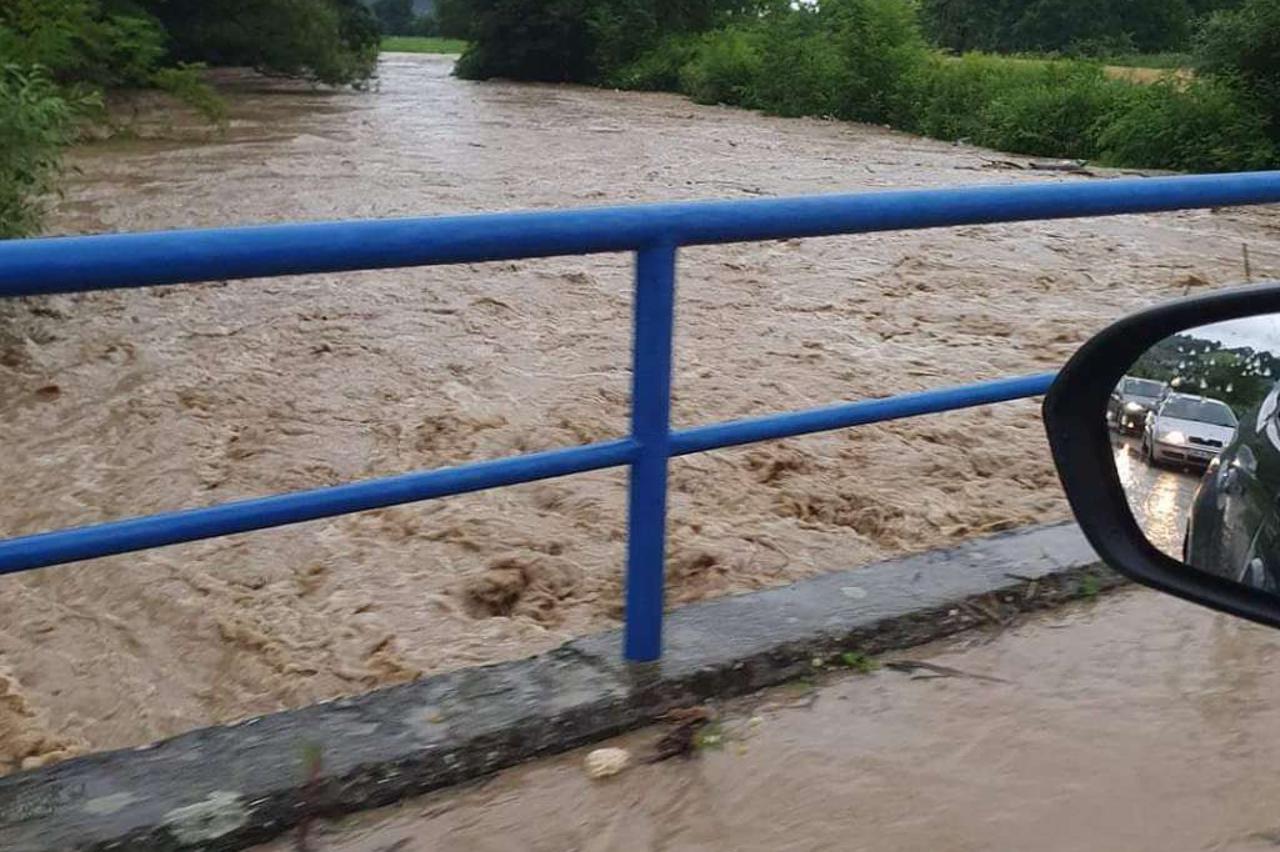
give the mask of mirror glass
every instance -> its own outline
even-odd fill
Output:
[[[1280,379],[1280,315],[1263,315],[1189,329],[1159,342],[1134,363],[1111,393],[1106,413],[1116,467],[1135,517],[1151,543],[1192,567],[1280,595],[1280,421],[1277,417],[1277,383]]]

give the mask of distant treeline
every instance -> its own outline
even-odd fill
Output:
[[[1128,371],[1128,375],[1161,381],[1178,391],[1218,399],[1228,404],[1241,419],[1261,403],[1280,378],[1280,360],[1268,351],[1246,346],[1227,346],[1220,342],[1197,337],[1188,332],[1166,338],[1147,351]]]
[[[1055,17],[1084,19],[1106,7],[1152,8],[1171,4],[1149,0],[1123,4],[1098,0],[951,0],[923,0],[923,7],[911,0],[826,0],[795,5],[781,0],[445,0],[466,9],[468,49],[456,68],[461,77],[576,81],[625,88],[674,90],[701,102],[733,104],[786,116],[821,116],[883,124],[918,133],[1032,155],[1087,159],[1116,165],[1203,171],[1253,169],[1280,164],[1280,0],[1241,0],[1227,8],[1179,5],[1195,30],[1166,42],[1154,38],[1155,23],[1127,12],[1129,30],[1118,30],[1135,45],[1193,45],[1195,70],[1148,85],[1110,77],[1099,61],[1047,60],[974,52],[959,55],[938,45],[980,38],[997,47],[1040,31],[1048,48],[1048,33],[1086,32],[1087,27],[1050,26]],[[962,11],[971,8],[970,35],[942,37],[940,26]],[[992,25],[992,9],[1005,9],[1010,19]]]
[[[1213,12],[1240,6],[1240,0],[1036,0],[921,0],[921,13],[927,31],[939,46],[958,52],[978,51],[997,52],[1054,52],[1088,56],[1185,51],[1192,47],[1194,33]]]
[[[382,35],[399,36],[453,37],[465,29],[465,22],[452,18],[450,14],[458,9],[455,3],[453,7],[446,1],[442,7],[432,0],[372,0],[370,7],[376,16]]]

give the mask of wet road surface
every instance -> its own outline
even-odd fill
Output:
[[[1112,440],[1116,469],[1136,520],[1151,542],[1168,555],[1181,560],[1187,518],[1203,474],[1202,470],[1155,466],[1147,461],[1141,450],[1141,440],[1135,437],[1122,437],[1112,433]]]
[[[812,690],[800,687],[775,690],[722,708],[721,745],[596,782],[583,775],[584,750],[510,770],[483,783],[414,800],[381,812],[312,827],[312,850],[354,852],[634,850],[932,850],[1031,850],[1061,852],[1273,849],[1280,840],[1280,737],[1280,634],[1144,590],[1131,589],[1024,623],[996,636],[977,635],[908,652],[904,657],[942,669],[838,676]],[[665,729],[649,729],[614,741],[642,757],[653,749]],[[290,851],[292,839],[262,849]]]

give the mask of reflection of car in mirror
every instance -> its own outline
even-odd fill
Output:
[[[1194,500],[1187,526],[1183,560],[1194,567],[1272,592],[1280,591],[1280,501],[1280,425],[1276,422],[1279,387],[1271,392],[1256,410],[1243,417],[1235,438],[1209,467]]]
[[[1108,564],[1139,583],[1280,629],[1280,282],[1194,297],[1145,311],[1116,323],[1086,343],[1064,367],[1047,395],[1043,410],[1057,468],[1072,508],[1090,543]],[[1137,440],[1119,435],[1124,385],[1131,378],[1160,382],[1168,389],[1147,416]],[[1137,464],[1137,446],[1153,464]]]
[[[1107,418],[1108,424],[1122,433],[1129,434],[1137,434],[1141,432],[1148,412],[1155,408],[1168,389],[1162,381],[1124,376],[1111,395],[1107,410]]]
[[[1145,419],[1142,440],[1142,452],[1150,463],[1203,467],[1207,466],[1235,436],[1237,419],[1229,406],[1220,400],[1171,392]]]

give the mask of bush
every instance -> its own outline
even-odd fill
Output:
[[[784,116],[835,116],[844,106],[845,84],[844,61],[833,34],[824,28],[818,16],[808,13],[780,16],[769,22],[762,35],[760,74],[755,87],[755,98],[758,106],[768,112]]]
[[[802,7],[708,33],[694,47],[694,55],[682,66],[679,76],[680,90],[702,103],[720,102],[759,107],[781,116],[821,115],[876,122],[904,121],[911,115],[916,81],[928,57],[913,6],[904,0],[832,0],[815,11]]]
[[[1198,69],[1201,74],[1241,86],[1260,106],[1267,116],[1272,138],[1280,141],[1280,0],[1246,0],[1238,9],[1219,11],[1207,20],[1198,40]]]
[[[939,56],[932,59],[918,80],[916,97],[917,111],[911,129],[932,137],[950,140],[977,140],[986,134],[984,113],[988,104],[997,93],[1010,91],[1025,82],[1027,70],[1021,65],[1001,58],[979,53],[969,53],[958,59]]]
[[[682,68],[680,74],[680,89],[696,102],[707,104],[723,103],[750,106],[754,105],[754,88],[760,76],[762,64],[757,34],[750,31],[731,28],[711,33],[704,37],[693,59]]]
[[[1219,171],[1260,169],[1276,163],[1280,155],[1275,144],[1267,135],[1266,118],[1246,96],[1229,84],[1208,80],[1185,85],[1167,81],[1159,84],[1131,87],[1123,107],[1115,111],[1098,135],[1098,147],[1104,160],[1115,164],[1198,171]]]
[[[1277,147],[1266,138],[1266,120],[1252,98],[1237,87],[1218,81],[1169,80],[1152,86],[1109,77],[1098,62],[1022,59],[976,53],[953,59],[924,50],[910,8],[903,0],[840,0],[819,13],[802,9],[722,29],[698,38],[670,39],[626,68],[626,85],[678,89],[701,102],[721,102],[757,107],[780,115],[827,115],[880,122],[937,137],[1038,156],[1099,160],[1114,165],[1208,171],[1260,168],[1277,162]]]
[[[359,0],[147,0],[171,36],[172,57],[180,61],[252,67],[264,73],[307,78],[334,85],[359,84],[368,79],[375,69],[380,37],[376,18]]]
[[[89,98],[68,99],[45,73],[12,65],[0,66],[0,238],[26,235],[37,230],[43,213],[41,197],[52,191],[59,169],[61,148],[72,139],[77,109],[92,104]]]
[[[696,58],[701,47],[701,38],[689,35],[676,35],[665,38],[653,49],[644,53],[640,57],[608,75],[604,83],[616,88],[638,90],[663,91],[680,91],[681,70]]]
[[[1106,78],[1101,66],[1075,62],[1052,62],[1039,65],[1028,62],[1024,69],[1005,78],[1008,84],[993,92],[982,113],[983,128],[975,141],[988,146],[1040,156],[1087,159],[1095,159],[1098,154],[1097,132],[1132,85]]]
[[[913,2],[906,0],[831,0],[823,7],[822,17],[827,19],[843,64],[841,101],[837,113],[838,117],[869,122],[901,124],[909,123],[914,110],[915,84],[929,57]]]

